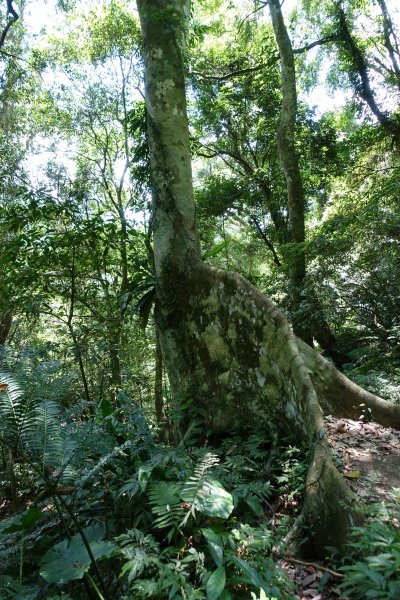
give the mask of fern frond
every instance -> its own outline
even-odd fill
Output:
[[[22,390],[12,376],[7,373],[0,372],[0,383],[1,387],[0,394],[0,430],[2,437],[14,446],[18,445],[19,436],[25,413],[25,407],[22,400],[23,396]]]
[[[35,458],[38,465],[43,472],[46,468],[53,467],[59,467],[62,459],[63,451],[63,442],[60,429],[60,411],[58,406],[52,401],[44,400],[36,406],[31,417],[24,424],[22,434],[22,438],[26,446]]]
[[[193,473],[185,483],[184,482],[182,493],[182,499],[190,506],[190,510],[188,511],[180,525],[184,527],[190,517],[195,515],[196,511],[200,511],[203,499],[209,494],[208,475],[208,471],[214,467],[219,463],[219,458],[215,455],[211,453],[206,453],[203,458],[200,459],[195,468]]]
[[[19,445],[22,432],[26,422],[32,421],[33,417],[32,412],[32,404],[31,399],[27,398],[20,386],[15,379],[13,375],[0,371],[0,433],[8,443],[16,448]]]
[[[126,456],[124,451],[128,449],[130,450],[131,456],[137,454],[147,447],[142,445],[136,445],[134,440],[128,440],[121,445],[116,447],[105,456],[101,456],[99,460],[89,469],[84,472],[76,483],[76,487],[82,487],[89,481],[95,477],[101,469],[107,465],[111,461],[115,461],[115,459],[121,456]]]
[[[71,439],[69,430],[63,430],[61,427],[61,444],[59,456],[58,471],[55,475],[57,475],[57,485],[66,486],[74,484],[77,478],[78,471],[81,467],[81,461],[77,460],[78,446],[75,440]]]
[[[170,528],[174,532],[178,527],[182,519],[183,513],[182,501],[180,497],[181,487],[179,484],[162,481],[152,483],[149,487],[149,500],[152,512],[156,517],[153,525],[158,528]]]

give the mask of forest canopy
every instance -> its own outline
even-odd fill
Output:
[[[3,1],[0,5],[0,559],[0,598],[184,598],[336,598],[333,588],[350,598],[398,598],[400,451],[400,209],[400,10],[395,0],[190,0]],[[384,446],[386,452],[378,467],[373,457]]]

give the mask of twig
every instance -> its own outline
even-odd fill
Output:
[[[275,554],[276,557],[287,562],[301,565],[306,566],[311,566],[316,569],[327,573],[336,578],[341,579],[345,578],[344,574],[339,573],[327,567],[322,566],[317,563],[305,561],[288,556],[285,555]]]

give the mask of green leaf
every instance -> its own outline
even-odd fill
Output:
[[[209,479],[203,482],[198,499],[198,509],[203,513],[209,516],[227,519],[233,511],[234,505],[232,495],[224,489],[222,485],[217,480]]]
[[[119,488],[118,495],[121,496],[127,495],[130,499],[139,491],[140,487],[138,483],[134,478],[130,479],[123,485]]]
[[[207,258],[211,258],[216,256],[221,253],[224,249],[228,247],[230,243],[230,240],[225,240],[217,244],[205,252],[202,256],[202,260],[206,260]]]
[[[258,497],[256,496],[251,496],[245,499],[245,501],[248,506],[254,515],[254,516],[258,517],[262,517],[264,515],[264,511],[260,501]]]
[[[226,573],[224,567],[221,566],[214,571],[211,575],[207,583],[206,589],[207,599],[210,600],[217,600],[221,595],[224,589],[226,581]]]
[[[221,595],[220,594],[219,600],[232,600],[232,596],[230,592],[228,590],[224,590]]]
[[[146,328],[148,323],[151,311],[155,301],[156,295],[156,289],[157,288],[153,287],[140,298],[136,304],[135,311],[139,313],[141,321],[142,327]]]
[[[345,478],[359,478],[360,476],[360,471],[358,470],[354,470],[352,471],[348,471],[343,473]]]
[[[100,404],[100,410],[103,417],[107,417],[114,413],[114,408],[112,404],[109,400],[105,399],[103,399]]]
[[[265,583],[256,570],[252,567],[245,561],[237,557],[233,557],[234,562],[238,565],[241,570],[246,574],[252,584],[257,588],[261,588],[265,589]]]
[[[138,469],[138,480],[141,490],[144,490],[152,474],[153,468],[154,470],[154,465],[148,464],[144,464],[146,465],[141,465]]]
[[[209,550],[212,557],[218,568],[224,564],[224,559],[223,544],[221,536],[220,536],[211,529],[202,529],[202,532],[207,541]]]
[[[42,517],[43,513],[39,510],[35,508],[32,508],[22,515],[16,522],[5,529],[1,533],[5,534],[14,533],[18,531],[25,531],[29,529],[35,525],[38,520]]]
[[[75,534],[70,541],[64,540],[51,548],[43,557],[41,563],[40,574],[48,583],[52,583],[60,585],[82,578],[85,573],[89,570],[91,563],[89,555],[79,534]],[[91,550],[96,560],[110,556],[114,550],[115,546],[112,542],[100,541],[90,543]]]

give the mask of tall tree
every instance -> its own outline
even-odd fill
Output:
[[[400,141],[400,126],[397,121],[380,108],[377,101],[376,96],[371,84],[368,67],[368,64],[363,52],[352,35],[345,12],[343,7],[342,0],[338,0],[337,5],[339,34],[342,42],[342,52],[344,52],[347,58],[349,67],[348,71],[351,82],[356,92],[359,96],[367,105],[382,127],[386,132],[393,136],[398,145]],[[391,54],[391,58],[395,59],[393,52],[393,48],[389,45],[390,39],[385,35],[386,48]],[[385,14],[388,19],[387,9]],[[386,20],[386,28],[389,26]]]
[[[290,263],[290,271],[291,299],[294,306],[293,328],[296,335],[312,346],[314,337],[323,349],[327,351],[339,366],[343,364],[343,357],[337,349],[337,342],[326,320],[321,306],[313,290],[309,288],[309,312],[317,308],[318,316],[306,315],[299,316],[299,308],[302,304],[306,281],[305,226],[305,199],[302,179],[295,142],[297,107],[296,74],[293,48],[285,25],[279,0],[268,0],[268,4],[275,36],[279,51],[281,66],[282,92],[282,105],[280,123],[277,133],[277,142],[281,164],[284,172],[287,188],[289,226],[291,241],[294,247]]]
[[[154,188],[154,252],[160,304],[158,319],[164,358],[174,393],[190,397],[209,411],[215,432],[226,427],[234,414],[247,419],[254,417],[280,424],[281,428],[308,441],[313,448],[313,456],[307,479],[305,503],[298,527],[307,524],[315,534],[310,542],[314,553],[323,553],[325,546],[343,547],[349,527],[356,518],[351,492],[333,463],[325,431],[320,403],[336,414],[354,416],[362,403],[370,407],[374,419],[400,428],[400,408],[384,401],[354,385],[308,346],[296,338],[283,315],[268,299],[238,274],[211,268],[201,261],[198,237],[195,224],[188,125],[185,92],[184,61],[191,3],[187,0],[137,0],[143,35],[143,51],[150,151]]]
[[[207,51],[208,67],[204,66],[205,58],[196,50],[196,70],[193,77],[198,110],[194,111],[199,130],[199,139],[195,145],[197,153],[208,158],[219,157],[210,167],[212,174],[205,180],[211,188],[201,195],[211,198],[208,203],[212,214],[228,213],[239,217],[242,223],[246,221],[264,243],[273,261],[288,281],[288,303],[295,333],[310,345],[315,340],[339,366],[345,362],[337,348],[337,342],[324,315],[324,311],[310,280],[306,278],[305,227],[306,205],[311,205],[299,166],[300,155],[296,147],[302,139],[303,172],[311,173],[312,167],[309,160],[304,160],[307,145],[315,142],[316,134],[310,130],[309,118],[305,118],[303,106],[301,119],[297,118],[296,76],[293,50],[283,19],[279,4],[276,5],[275,31],[280,52],[277,57],[276,45],[270,35],[270,28],[256,19],[238,30],[239,44],[216,52],[214,45]],[[247,64],[249,54],[254,62],[263,65],[264,69],[228,69],[227,64]],[[277,58],[280,58],[282,78],[279,72]],[[210,61],[214,75],[207,74],[210,70]],[[228,71],[225,75],[217,75],[223,70]],[[314,168],[312,177],[318,181]],[[321,180],[319,186],[324,187],[326,183]],[[319,166],[323,163],[319,152]],[[279,148],[278,156],[275,139]]]

